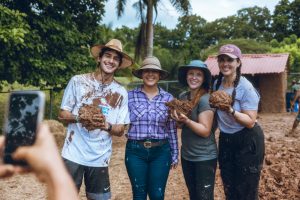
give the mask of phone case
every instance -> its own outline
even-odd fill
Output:
[[[40,91],[14,91],[10,94],[7,106],[6,111],[4,126],[5,141],[4,158],[5,163],[20,165],[28,165],[23,161],[17,161],[13,160],[11,156],[14,151],[20,146],[29,146],[34,144],[36,137],[36,130],[38,126],[43,120],[45,100],[45,94]]]

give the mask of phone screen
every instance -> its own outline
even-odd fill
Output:
[[[14,161],[10,155],[20,146],[26,146],[33,145],[35,141],[36,135],[36,131],[38,124],[42,118],[41,111],[44,99],[40,96],[41,92],[35,91],[37,92],[15,92],[11,93],[9,100],[7,118],[6,117],[5,131],[6,141],[5,139],[4,162],[7,163],[25,165],[27,164],[24,162]]]

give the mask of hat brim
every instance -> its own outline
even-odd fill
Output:
[[[226,55],[230,57],[235,59],[239,57],[238,56],[228,53],[220,53],[222,54],[218,54],[217,57],[221,56],[222,55]]]
[[[167,78],[169,74],[170,73],[166,71],[161,69],[154,69],[151,67],[145,67],[135,70],[133,70],[132,73],[135,77],[142,79],[142,71],[146,69],[149,69],[157,71],[160,73],[160,80],[163,80]]]
[[[92,47],[90,51],[95,60],[97,60],[99,55],[99,54],[103,48],[108,48],[118,52],[118,53],[122,54],[122,62],[120,66],[119,65],[119,69],[123,69],[128,67],[132,65],[134,63],[132,58],[128,55],[126,53],[122,52],[118,49],[117,49],[103,45],[96,45]]]
[[[188,86],[187,79],[187,74],[188,70],[192,68],[197,69],[199,69],[204,72],[205,80],[204,84],[208,87],[207,90],[210,86],[211,78],[211,73],[208,68],[201,67],[197,66],[186,65],[184,66],[180,66],[178,70],[178,79],[179,83],[183,85],[184,86]]]

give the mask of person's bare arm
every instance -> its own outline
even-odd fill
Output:
[[[19,147],[13,155],[13,158],[17,160],[25,160],[29,165],[31,170],[36,174],[40,181],[45,182],[47,185],[48,195],[50,200],[78,200],[78,193],[73,181],[68,173],[66,168],[58,151],[54,138],[51,134],[49,129],[47,125],[42,124],[39,128],[36,141],[33,146]],[[19,169],[22,171],[22,168]]]
[[[73,115],[70,111],[64,110],[61,109],[58,116],[58,119],[63,122],[67,124],[72,123],[77,123],[77,119],[75,118],[78,116]]]
[[[213,122],[214,112],[211,110],[207,110],[203,112],[201,112],[198,116],[198,122],[192,120],[188,118],[187,118],[183,121],[193,132],[202,137],[209,137],[209,135],[210,135]]]
[[[107,122],[106,122],[104,127],[101,129],[108,130],[109,128],[109,126],[111,126],[111,130],[107,132],[109,132],[112,135],[120,137],[125,133],[125,128],[126,130],[127,125],[123,124],[111,124]]]
[[[292,101],[291,102],[291,108],[293,108],[296,101],[300,96],[300,90],[297,90],[295,95]]]
[[[197,122],[190,119],[185,115],[183,114],[179,114],[179,116],[175,109],[171,115],[172,118],[177,121],[183,123],[190,128],[193,132],[202,137],[208,137],[210,134],[213,122],[214,113],[212,110],[208,110],[201,112],[198,116],[198,120]]]
[[[255,110],[242,110],[241,112],[235,111],[234,110],[233,116],[236,121],[240,124],[248,128],[253,128],[255,124],[257,117],[257,111]],[[232,107],[231,109],[230,107],[229,113],[232,113],[233,111]]]

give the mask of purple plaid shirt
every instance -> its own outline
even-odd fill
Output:
[[[175,121],[168,116],[168,107],[166,107],[165,103],[171,101],[174,97],[169,93],[168,93],[161,88],[159,88],[159,94],[151,100],[149,100],[144,92],[143,93],[140,86],[135,89],[128,92],[128,101],[130,116],[130,127],[128,131],[128,139],[136,140],[155,139],[168,139],[171,147],[172,163],[178,163],[178,148],[177,131]]]

